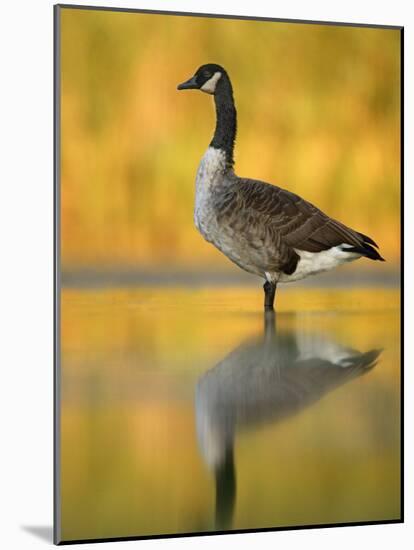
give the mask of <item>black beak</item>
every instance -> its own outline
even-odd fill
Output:
[[[190,89],[197,89],[200,87],[199,86],[196,81],[196,77],[194,76],[188,80],[182,83],[177,86],[177,90]]]

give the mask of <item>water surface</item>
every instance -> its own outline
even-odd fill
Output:
[[[400,417],[399,294],[395,289],[290,289],[279,292],[277,317],[265,316],[260,310],[262,296],[256,288],[219,289],[138,288],[62,290],[61,440],[62,538],[68,540],[286,526],[397,519],[400,515]]]

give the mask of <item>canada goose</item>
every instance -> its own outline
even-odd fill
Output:
[[[234,146],[237,128],[237,116],[230,79],[225,69],[218,64],[207,64],[200,67],[190,79],[177,86],[178,90],[198,89],[214,96],[216,111],[216,126],[213,138],[199,166],[196,178],[196,192],[194,218],[196,227],[205,239],[210,242],[241,268],[264,278],[265,309],[273,309],[276,286],[279,282],[291,282],[331,269],[341,264],[358,259],[363,256],[373,260],[384,260],[374,247],[379,247],[371,238],[348,227],[327,215],[310,203],[291,192],[261,181],[238,177],[234,172]]]
[[[274,311],[266,311],[265,315],[264,332],[260,337],[245,342],[232,351],[214,367],[201,376],[197,384],[195,397],[196,429],[200,450],[205,463],[214,474],[216,487],[216,529],[230,528],[236,500],[236,465],[234,453],[235,440],[238,433],[264,425],[278,422],[301,412],[338,387],[370,371],[376,364],[382,350],[359,351],[345,347],[326,335],[307,330],[300,326],[295,330],[276,331]]]

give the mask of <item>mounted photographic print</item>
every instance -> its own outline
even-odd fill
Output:
[[[55,544],[396,522],[402,522],[401,356],[402,54],[402,27],[332,23],[60,5],[55,11]]]

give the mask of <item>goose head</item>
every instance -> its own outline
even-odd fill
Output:
[[[191,78],[177,86],[177,90],[198,89],[206,93],[213,95],[215,94],[218,87],[219,82],[228,79],[227,73],[223,67],[217,64],[205,64],[200,67]]]

